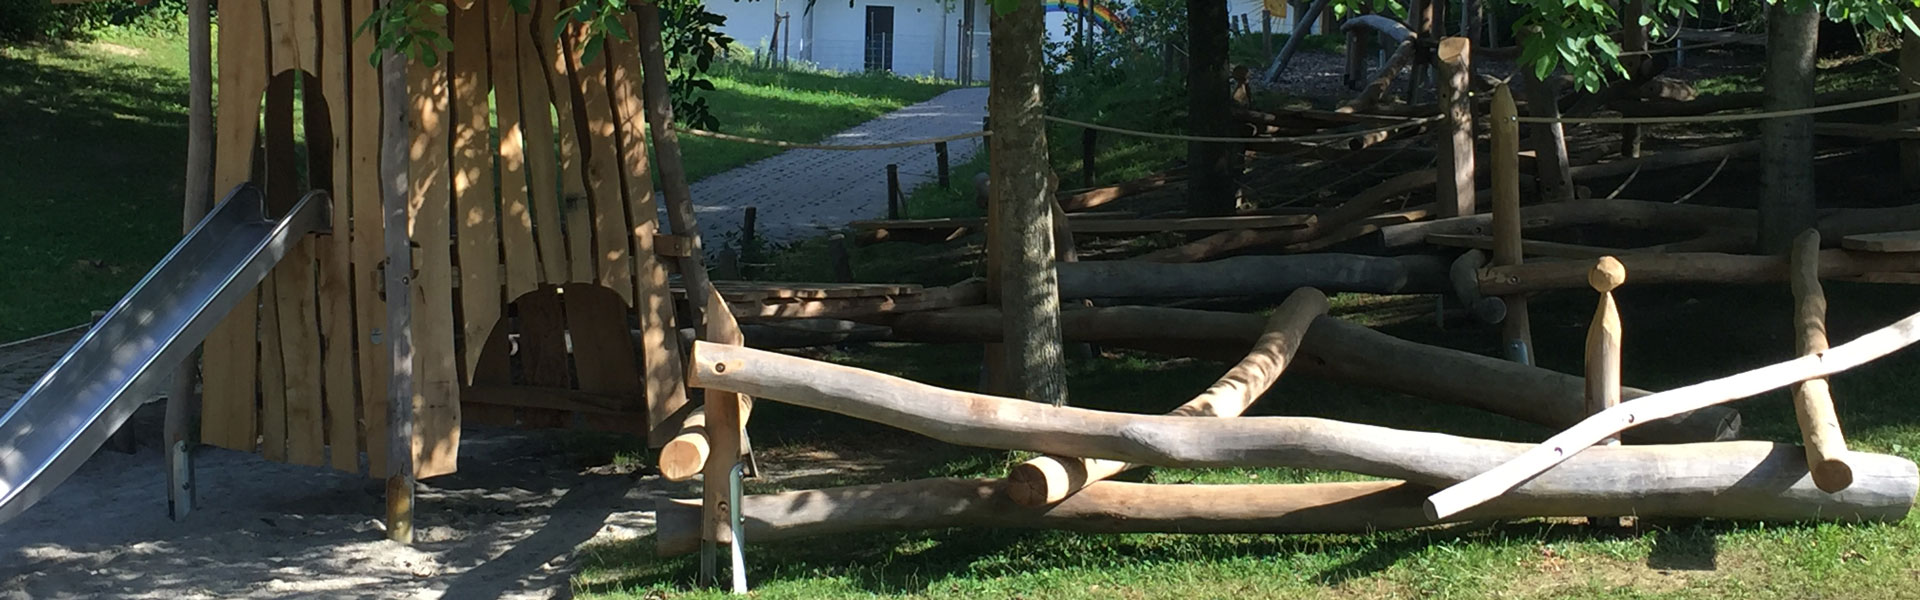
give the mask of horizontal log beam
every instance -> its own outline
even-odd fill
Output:
[[[1788,262],[1785,257],[1701,252],[1697,253],[1624,254],[1619,257],[1633,275],[1636,284],[1709,283],[1740,284],[1784,282],[1788,274]],[[1479,279],[1483,295],[1502,295],[1560,289],[1574,289],[1586,286],[1587,264],[1574,262],[1541,262],[1518,265],[1489,267],[1481,272]],[[1819,253],[1819,273],[1822,278],[1854,277],[1877,272],[1920,272],[1920,254],[1866,253],[1843,250],[1826,250]]]
[[[1093,261],[1057,264],[1060,294],[1067,298],[1194,298],[1244,296],[1283,296],[1301,288],[1312,287],[1334,292],[1410,293],[1409,283],[1444,279],[1443,266],[1420,257],[1403,258],[1342,254],[1313,254],[1288,256],[1244,256],[1197,263],[1164,263],[1140,261]]]
[[[1105,481],[1095,483],[1057,504],[1033,507],[1010,501],[1000,480],[955,478],[922,480],[748,496],[742,500],[748,544],[883,531],[925,530],[958,527],[1053,529],[1100,533],[1188,533],[1211,534],[1365,533],[1434,525],[1421,511],[1420,502],[1432,488],[1396,481],[1268,485],[1163,485]],[[1671,472],[1643,465],[1601,477],[1589,489],[1521,490],[1448,521],[1508,520],[1536,517],[1621,516],[1762,520],[1897,521],[1907,516],[1919,477],[1912,462],[1885,455],[1864,456],[1868,479],[1841,494],[1829,495],[1814,488],[1794,446],[1744,442],[1695,445],[1658,464],[1677,468]],[[657,502],[657,552],[663,556],[686,554],[699,549],[699,504],[663,498]],[[1739,446],[1735,455],[1721,453],[1722,446]]]

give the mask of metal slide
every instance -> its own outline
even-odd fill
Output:
[[[71,475],[134,412],[211,331],[267,274],[303,235],[328,230],[331,201],[324,191],[309,192],[283,219],[267,219],[263,193],[251,185],[238,186],[0,418],[0,523],[19,515]]]

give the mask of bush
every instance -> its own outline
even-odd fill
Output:
[[[149,31],[175,31],[184,21],[186,0],[157,0],[145,5],[123,2],[96,1],[73,4],[54,4],[49,0],[0,0],[0,42],[18,43],[84,40],[90,38],[104,28],[117,26]]]

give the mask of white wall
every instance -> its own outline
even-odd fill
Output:
[[[894,8],[893,72],[904,75],[954,76],[953,62],[957,46],[960,5],[956,2],[950,7],[937,0],[854,0],[852,7],[838,0],[820,0],[813,8],[810,60],[825,68],[846,71],[859,71],[865,67],[866,19],[868,6],[889,6]]]
[[[801,47],[802,12],[805,7],[806,0],[708,0],[704,4],[708,11],[728,17],[720,30],[740,43],[757,51],[764,51],[772,42],[775,8],[793,16],[793,22],[790,26],[791,34],[795,37],[788,46],[790,55],[797,58]]]

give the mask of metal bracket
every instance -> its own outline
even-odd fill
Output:
[[[732,542],[729,547],[731,586],[733,594],[747,594],[746,571],[744,560],[744,534],[742,500],[742,478],[747,465],[743,463],[736,463],[730,470],[727,483],[728,487],[730,528]],[[701,546],[701,565],[700,582],[705,585],[718,584],[718,547],[715,541],[703,540]]]

